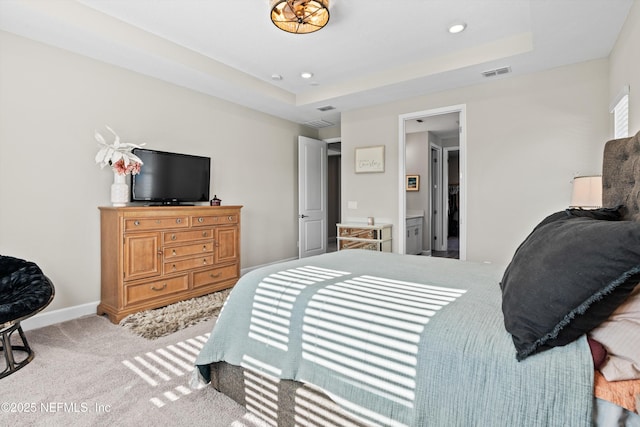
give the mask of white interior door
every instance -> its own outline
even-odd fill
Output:
[[[298,147],[298,190],[299,210],[298,214],[299,220],[299,257],[302,258],[327,252],[327,172],[328,158],[326,142],[306,137],[299,136]]]

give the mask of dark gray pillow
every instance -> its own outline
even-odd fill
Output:
[[[621,205],[615,207],[594,209],[571,208],[551,214],[541,221],[534,229],[534,231],[538,228],[551,222],[563,219],[584,217],[601,220],[617,221],[622,219],[622,214],[623,206]]]
[[[591,218],[570,216],[539,225],[518,248],[500,283],[503,298],[502,307],[506,329],[511,334],[517,352],[516,359],[522,360],[531,355],[554,347],[568,344],[606,320],[640,281],[640,223],[629,221],[604,221]]]

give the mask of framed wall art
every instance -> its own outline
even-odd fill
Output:
[[[359,147],[355,148],[355,173],[367,173],[384,172],[384,146],[372,146],[368,147]]]
[[[419,191],[420,176],[418,175],[406,175],[406,191]]]

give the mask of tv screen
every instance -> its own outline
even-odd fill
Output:
[[[132,176],[131,191],[131,201],[144,202],[172,205],[184,203],[209,201],[210,175],[210,158],[206,157],[137,148],[132,152],[141,159],[143,163],[139,174]]]

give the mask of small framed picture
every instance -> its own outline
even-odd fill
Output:
[[[419,191],[419,183],[420,179],[419,175],[407,175],[406,178],[406,191]]]

